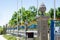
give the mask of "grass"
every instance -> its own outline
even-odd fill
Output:
[[[10,35],[4,35],[4,37],[8,40],[16,40],[18,39],[14,36]]]

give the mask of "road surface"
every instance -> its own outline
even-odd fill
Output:
[[[4,38],[3,35],[0,35],[0,40],[8,40]]]

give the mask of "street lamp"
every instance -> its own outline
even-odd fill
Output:
[[[37,11],[36,18],[40,17],[39,16],[38,11],[38,4],[39,4],[38,0],[37,1]]]
[[[54,21],[56,17],[56,13],[55,15],[56,11],[55,13],[56,9],[56,0],[54,0]]]
[[[44,12],[46,11],[46,7],[45,4],[42,3],[40,6],[39,11],[41,11],[41,15],[44,16]]]
[[[55,13],[56,9],[56,0],[54,0],[54,19],[55,21],[56,19],[56,13],[55,15],[56,11]],[[55,24],[56,25],[54,20],[54,29],[55,28]],[[54,40],[55,40],[55,39],[54,38]]]

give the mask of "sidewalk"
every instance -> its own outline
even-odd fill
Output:
[[[8,40],[4,38],[3,35],[0,35],[0,40]]]

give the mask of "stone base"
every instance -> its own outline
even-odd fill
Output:
[[[60,36],[55,36],[55,40],[60,40]]]
[[[41,17],[37,18],[38,28],[37,26],[38,32],[38,39],[41,40],[48,40],[48,18],[50,17],[46,16],[39,16]]]

